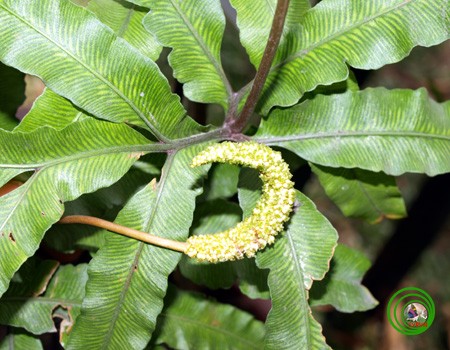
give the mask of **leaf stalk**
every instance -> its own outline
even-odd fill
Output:
[[[282,35],[285,21],[287,14],[290,0],[278,0],[272,25],[267,44],[259,66],[252,84],[251,90],[239,118],[228,120],[225,122],[229,127],[233,135],[234,134],[242,132],[248,123],[254,111],[266,81]]]
[[[156,236],[124,226],[91,216],[77,215],[70,215],[62,218],[58,223],[63,224],[81,224],[94,226],[138,240],[146,243],[180,252],[185,253],[187,247],[187,243],[172,240]]]

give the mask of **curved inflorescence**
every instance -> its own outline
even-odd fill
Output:
[[[253,257],[257,251],[274,242],[276,235],[283,230],[283,225],[288,219],[293,207],[295,193],[291,179],[292,175],[287,164],[283,160],[280,153],[273,150],[267,146],[252,141],[239,143],[227,142],[211,146],[194,157],[192,164],[193,167],[213,162],[220,162],[246,166],[257,169],[263,182],[262,195],[249,217],[232,228],[223,232],[207,235],[199,235],[191,236],[187,241],[186,254],[201,261],[218,262],[241,259],[245,256]]]

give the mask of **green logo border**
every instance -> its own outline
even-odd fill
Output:
[[[422,333],[429,329],[434,321],[435,315],[435,305],[433,300],[429,294],[420,288],[414,287],[407,287],[399,290],[391,296],[386,309],[387,318],[392,327],[402,334],[407,335],[417,335]],[[398,309],[403,302],[406,305],[402,307],[401,313],[403,314],[405,309],[409,304],[414,303],[422,304],[426,309],[428,314],[427,321],[427,325],[419,327],[410,325],[402,316],[400,321],[397,316],[397,307]]]

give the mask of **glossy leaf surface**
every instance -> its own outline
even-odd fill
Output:
[[[36,264],[31,258],[18,272],[15,276],[10,287],[0,300],[0,323],[24,328],[34,334],[39,334],[57,331],[53,320],[55,308],[61,307],[67,310],[67,316],[62,321],[63,329],[71,328],[81,309],[81,302],[84,296],[84,289],[87,279],[87,264],[81,264],[76,266],[68,265],[58,267],[58,263],[54,261],[44,261]]]
[[[82,194],[111,185],[123,176],[142,153],[142,149],[149,141],[137,132],[126,126],[90,119],[83,122],[75,123],[60,131],[49,128],[41,128],[30,134],[0,132],[0,180],[3,181],[24,172],[33,172],[32,176],[22,186],[0,198],[0,296],[6,290],[9,281],[22,263],[36,251],[46,230],[62,216],[64,209],[63,202],[75,199]]]
[[[114,31],[117,36],[122,38],[140,51],[143,55],[148,57],[154,61],[158,59],[162,49],[162,45],[157,41],[155,37],[146,31],[142,22],[148,11],[144,8],[133,5],[126,1],[122,0],[91,0],[88,4],[87,8],[94,13],[100,20]]]
[[[310,289],[313,281],[322,279],[327,271],[337,240],[337,233],[331,225],[308,198],[297,191],[296,197],[297,207],[283,234],[277,238],[274,244],[257,254],[256,261],[259,268],[270,269],[268,281],[272,303],[272,308],[266,320],[266,330],[265,349],[285,349],[300,348],[311,349],[328,348],[321,332],[321,326],[312,316],[308,302]],[[252,178],[248,176],[240,181],[240,187],[247,188],[247,193],[240,196],[240,204],[247,209],[253,207],[257,192],[254,181],[247,182]]]
[[[450,102],[440,104],[431,100],[424,89],[414,90],[387,90],[383,88],[370,88],[363,91],[328,96],[320,95],[313,100],[302,103],[292,108],[276,110],[262,124],[256,135],[258,141],[287,148],[303,158],[317,164],[326,166],[352,168],[357,167],[375,172],[382,171],[391,175],[399,175],[406,172],[416,172],[434,175],[450,171]]]
[[[185,96],[194,101],[206,103],[217,103],[227,109],[229,99],[232,93],[230,86],[221,64],[220,50],[225,26],[225,19],[219,0],[151,0],[149,4],[151,11],[145,19],[145,26],[165,46],[173,48],[169,56],[169,62],[174,72],[174,76],[182,83]]]
[[[111,234],[107,238],[106,243],[99,251],[89,265],[89,280],[86,287],[86,297],[83,302],[82,311],[72,332],[66,349],[144,348],[149,341],[156,324],[156,319],[161,311],[166,290],[168,276],[178,264],[181,253],[143,243],[123,236]],[[163,169],[163,174],[158,183],[152,182],[134,196],[119,214],[116,220],[119,224],[163,237],[181,241],[186,240],[191,222],[196,196],[202,191],[196,183],[202,174],[206,172],[206,168],[190,168],[189,166],[194,154],[199,151],[199,147],[192,147],[169,156]],[[173,205],[173,198],[177,198],[177,204]]]
[[[342,211],[346,216],[360,218],[364,219],[372,223],[379,222],[385,218],[394,219],[398,219],[406,216],[406,210],[404,201],[393,177],[387,175],[381,172],[376,173],[359,169],[354,169],[334,168],[312,165],[312,170],[318,177],[327,194]]]
[[[338,311],[345,312],[365,311],[374,308],[378,303],[366,288],[361,283],[364,273],[370,268],[370,261],[361,253],[344,245],[339,244],[336,249],[335,253],[331,262],[331,269],[323,280],[315,283],[311,290],[311,305],[333,305]]]
[[[165,300],[166,304],[158,319],[158,328],[155,334],[156,339],[152,340],[152,344],[166,344],[175,349],[197,349],[201,350],[216,349],[219,343],[221,348],[248,350],[253,349],[257,350],[263,348],[264,328],[263,323],[254,319],[251,315],[230,305],[222,304],[206,299],[199,295],[187,292],[171,290]]]
[[[230,2],[237,12],[237,24],[240,30],[240,39],[242,44],[246,49],[252,63],[257,69],[261,60],[269,35],[277,4],[277,0],[231,0]],[[300,30],[300,23],[302,18],[305,13],[311,6],[309,0],[291,0],[282,37],[273,64],[279,63],[298,48],[299,43],[296,37]]]
[[[307,12],[300,22],[297,32],[292,34],[288,55],[274,65],[265,86],[260,105],[261,113],[266,115],[273,106],[289,106],[295,104],[306,91],[310,91],[319,85],[326,85],[345,80],[349,73],[347,65],[361,69],[376,69],[388,64],[397,62],[406,57],[415,46],[430,46],[438,44],[450,38],[450,8],[447,0],[394,0],[390,1],[384,0],[363,1],[357,0],[324,0]]]
[[[116,122],[128,122],[147,128],[160,138],[169,138],[180,135],[179,124],[182,120],[189,125],[193,121],[185,118],[185,112],[177,96],[172,94],[167,81],[153,61],[143,55],[124,40],[118,37],[89,11],[67,1],[49,0],[36,1],[28,0],[15,1],[11,0],[0,0],[0,60],[24,72],[39,76],[55,92],[71,100],[76,105],[98,117]]]

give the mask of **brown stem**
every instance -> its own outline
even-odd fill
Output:
[[[251,90],[239,118],[229,121],[229,126],[233,134],[234,133],[238,133],[243,131],[253,113],[267,78],[280,41],[289,5],[289,0],[278,0],[272,25],[267,44],[260,64],[255,77]]]
[[[176,241],[152,235],[148,233],[129,228],[118,224],[94,217],[81,215],[65,216],[58,222],[62,224],[82,224],[94,226],[102,228],[112,232],[114,232],[143,242],[177,251],[184,253],[187,247],[187,243]]]

